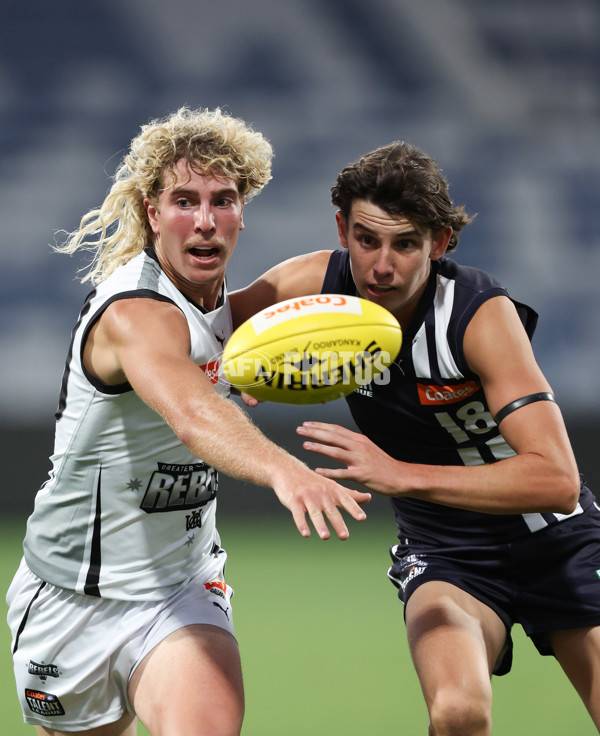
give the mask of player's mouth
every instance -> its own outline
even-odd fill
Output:
[[[376,284],[367,284],[367,289],[369,293],[373,296],[383,296],[395,290],[395,287],[390,285]]]
[[[204,261],[208,261],[214,259],[219,255],[220,251],[219,247],[211,246],[194,246],[188,249],[188,251],[194,258]]]

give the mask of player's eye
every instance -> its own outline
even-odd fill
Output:
[[[375,244],[375,240],[371,235],[365,234],[363,234],[358,237],[359,244],[360,243],[363,245],[368,247],[373,245]]]
[[[224,194],[220,196],[215,200],[215,205],[220,208],[225,208],[230,207],[238,200],[234,194]]]

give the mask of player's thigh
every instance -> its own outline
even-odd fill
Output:
[[[136,736],[137,732],[137,719],[129,714],[125,714],[119,721],[89,730],[73,732],[74,731],[65,732],[58,730],[35,726],[36,730],[37,736]]]
[[[414,663],[426,697],[433,697],[440,687],[461,683],[465,686],[486,689],[495,664],[503,650],[507,639],[506,627],[498,615],[488,606],[470,594],[452,584],[441,581],[430,581],[419,586],[411,595],[406,605],[405,617],[409,644]]]
[[[194,624],[176,630],[159,643],[144,659],[136,669],[130,679],[129,694],[136,714],[152,733],[165,734],[164,725],[169,724],[168,734],[192,736],[205,733],[239,733],[244,711],[244,695],[241,666],[237,641],[228,631],[212,625]]]
[[[556,658],[582,699],[597,726],[600,730],[600,626],[564,630],[553,632],[549,637]]]

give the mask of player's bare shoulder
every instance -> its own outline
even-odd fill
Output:
[[[86,369],[91,375],[109,385],[118,385],[126,381],[122,358],[124,352],[135,351],[141,356],[144,351],[144,345],[155,345],[163,335],[173,340],[181,342],[183,350],[189,350],[189,330],[181,310],[171,302],[147,298],[130,298],[116,300],[107,306],[90,330],[83,348],[83,363]]]
[[[306,254],[302,254],[292,258],[276,266],[273,271],[281,270],[277,274],[280,284],[279,288],[278,301],[320,292],[332,252],[331,250],[321,250]]]
[[[278,302],[320,292],[332,251],[328,250],[321,250],[292,257],[278,264],[267,271],[248,286],[230,294],[230,301],[234,327],[238,326],[258,311]]]

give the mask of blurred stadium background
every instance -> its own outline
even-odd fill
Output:
[[[4,480],[2,494],[3,517],[23,519],[47,473],[59,384],[71,329],[87,289],[74,276],[84,261],[51,253],[55,231],[74,228],[82,214],[102,201],[115,168],[141,124],[184,105],[222,107],[247,120],[270,139],[276,151],[273,182],[245,211],[246,226],[229,272],[229,288],[240,287],[285,256],[337,245],[329,190],[339,169],[362,153],[396,139],[410,140],[438,159],[449,178],[454,199],[479,215],[463,234],[456,259],[494,272],[515,298],[528,302],[542,314],[533,345],[563,409],[582,470],[594,488],[600,488],[600,403],[596,382],[600,360],[600,287],[600,6],[597,0],[369,0],[271,0],[204,2],[197,0],[57,0],[30,4],[4,0],[0,28],[0,308],[0,448]],[[261,406],[252,414],[265,431],[303,457],[293,431],[296,421],[311,417],[351,423],[343,401],[302,409]],[[271,495],[222,479],[221,514],[234,524],[246,514],[279,516]],[[375,501],[372,514],[387,514],[387,505]]]
[[[246,225],[229,273],[229,288],[240,287],[283,257],[337,244],[329,189],[339,169],[365,151],[395,139],[406,138],[437,158],[451,181],[453,197],[479,215],[464,233],[456,259],[490,270],[505,283],[514,297],[528,302],[542,314],[534,346],[568,420],[583,471],[600,488],[597,453],[600,407],[596,382],[600,360],[600,287],[600,6],[597,0],[508,0],[498,3],[487,0],[303,0],[299,2],[223,0],[217,4],[190,0],[91,0],[28,4],[5,0],[0,28],[0,265],[2,318],[0,322],[1,440],[5,478],[4,510],[29,510],[34,492],[47,473],[54,409],[71,329],[87,289],[74,276],[84,262],[50,252],[56,230],[75,228],[82,214],[102,200],[118,162],[142,123],[182,106],[221,106],[251,122],[271,140],[276,152],[273,181],[246,210]],[[266,406],[254,415],[268,431],[297,446],[290,429],[298,412]],[[344,403],[329,405],[326,415],[349,422]]]

